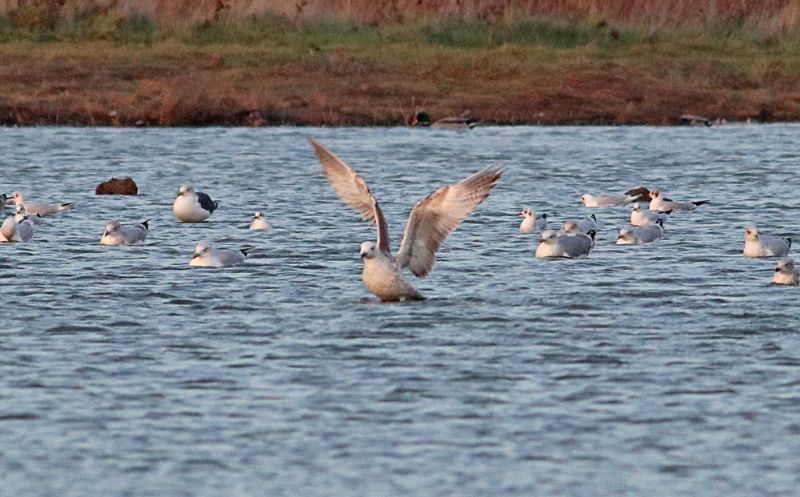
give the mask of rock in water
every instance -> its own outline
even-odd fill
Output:
[[[96,195],[138,195],[138,187],[132,178],[128,177],[126,178],[113,178],[107,181],[100,183],[96,188]]]

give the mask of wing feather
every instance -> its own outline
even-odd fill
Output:
[[[389,255],[390,251],[388,232],[386,221],[377,201],[371,193],[363,178],[341,159],[313,138],[308,138],[320,161],[324,173],[339,197],[343,202],[361,214],[363,219],[367,221],[374,221],[378,237],[377,244],[380,250]]]
[[[417,204],[412,211],[407,224],[396,260],[400,267],[409,267],[413,274],[419,277],[427,276],[433,268],[436,252],[448,237],[474,210],[487,196],[503,173],[502,168],[490,166],[458,182],[441,188]]]

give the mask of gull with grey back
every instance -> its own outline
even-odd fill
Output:
[[[377,242],[368,241],[361,244],[360,251],[364,264],[362,279],[367,289],[383,301],[424,300],[423,295],[403,276],[402,269],[408,267],[416,277],[426,277],[434,266],[436,252],[449,236],[474,210],[488,195],[502,174],[502,168],[489,166],[458,182],[439,189],[418,203],[412,210],[396,258],[391,256],[387,224],[377,201],[373,196],[362,177],[342,160],[313,138],[309,138],[327,178],[342,201],[359,212],[365,220],[376,223]]]

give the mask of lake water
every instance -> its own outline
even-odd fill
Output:
[[[0,339],[0,496],[399,496],[796,495],[800,486],[800,288],[770,286],[775,260],[742,258],[743,228],[753,221],[764,231],[799,239],[800,125],[705,128],[599,127],[486,127],[463,133],[419,129],[319,128],[231,129],[0,129],[0,189],[25,191],[30,200],[76,201],[75,209],[43,221],[30,244],[0,244],[0,294],[4,307]],[[377,304],[360,282],[359,243],[374,238],[374,230],[337,199],[304,137],[313,135],[361,172],[384,208],[396,252],[409,209],[432,190],[496,161],[507,171],[490,197],[447,241],[430,278],[412,281],[430,298],[425,303]],[[631,247],[613,245],[617,228],[628,223],[626,208],[587,210],[578,203],[581,193],[618,193],[639,184],[662,187],[673,199],[712,199],[695,212],[674,215],[660,243]],[[538,235],[520,235],[516,213],[528,205],[558,221],[595,212],[601,222],[596,249],[587,260],[539,260],[533,257]],[[175,191],[185,181],[222,202],[207,224],[180,225],[170,212]],[[222,270],[189,269],[188,262],[200,239],[225,248],[256,247],[244,265]],[[135,222],[150,218],[151,231],[145,246],[101,247],[98,242],[107,219]],[[134,176],[142,194],[136,197],[94,196],[94,187],[103,179]],[[256,209],[264,210],[275,228],[267,233],[247,231],[247,222]]]

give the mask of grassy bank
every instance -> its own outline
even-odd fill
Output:
[[[401,2],[373,2],[384,14],[356,10],[358,2],[327,2],[332,14],[323,20],[319,10],[326,2],[297,2],[294,15],[267,9],[271,2],[261,2],[256,14],[247,16],[222,2],[199,2],[191,15],[180,16],[180,2],[167,3],[173,11],[158,11],[158,2],[89,2],[48,13],[37,2],[0,6],[0,121],[5,124],[170,125],[247,125],[280,124],[380,125],[405,124],[421,109],[436,117],[465,114],[489,123],[675,123],[682,113],[702,114],[715,119],[800,120],[800,31],[795,27],[794,14],[779,2],[759,3],[761,10],[734,15],[727,11],[715,17],[687,15],[683,24],[651,12],[637,20],[623,10],[586,12],[576,16],[553,9],[535,16],[520,10],[497,10],[484,16],[477,7],[468,12],[424,11],[388,16],[392,4],[399,13]],[[514,7],[514,1],[481,3]],[[631,0],[626,5],[644,12],[642,5]],[[451,5],[474,6],[481,2],[461,1]],[[604,3],[619,7],[622,1]]]

